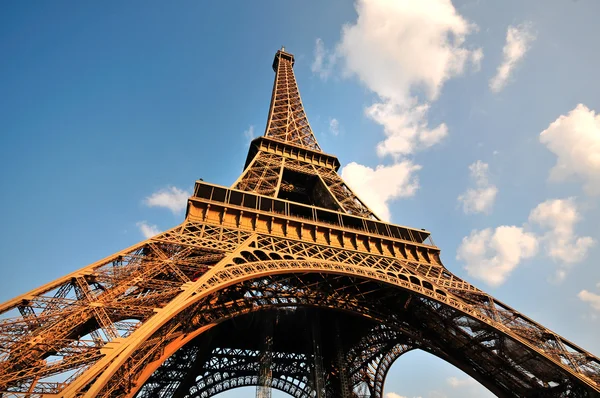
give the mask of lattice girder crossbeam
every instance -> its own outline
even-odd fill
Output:
[[[296,300],[297,301],[285,301],[282,303],[278,303],[281,305],[299,304],[300,303]],[[463,345],[465,345],[469,344],[469,340],[468,340],[470,336],[466,336],[463,340]],[[482,361],[487,361],[491,363],[492,361],[488,358],[481,358]],[[410,331],[408,330],[403,330],[403,333],[406,334],[410,335]],[[378,319],[382,320],[382,321],[387,318],[386,317],[381,315]],[[374,315],[375,312],[373,308],[370,308],[370,313]],[[346,301],[342,300],[340,302],[344,303]],[[435,328],[435,323],[434,325],[430,325]],[[465,370],[469,373],[467,369],[462,369]],[[340,305],[338,305],[339,309]]]
[[[272,144],[268,139],[260,138],[251,144],[256,146],[255,151],[249,163],[237,181],[231,187],[243,191],[255,192],[258,194],[277,198],[282,188],[284,171],[288,170],[316,177],[327,191],[332,204],[336,208],[349,214],[376,220],[380,220],[367,205],[362,202],[347,184],[341,178],[336,172],[339,162],[329,155],[319,154],[299,148],[295,148],[289,145]]]
[[[260,352],[244,350],[221,349],[211,355],[211,363],[204,365],[205,375],[196,381],[195,385],[189,388],[190,396],[201,397],[212,396],[227,389],[224,384],[236,384],[236,386],[256,386],[261,384],[258,375],[261,364],[259,356]],[[309,368],[305,357],[287,353],[274,353],[272,357],[272,367],[273,377],[268,380],[267,386],[273,388],[281,390],[295,397],[311,397],[311,389],[308,384]],[[217,361],[224,358],[228,361]],[[231,380],[237,380],[237,383],[232,383]]]
[[[99,394],[109,382],[117,384],[112,378],[123,365],[140,370],[144,362],[157,355],[151,352],[157,341],[169,343],[184,323],[180,320],[172,324],[179,314],[226,287],[239,284],[246,280],[268,277],[276,274],[319,273],[350,276],[364,280],[376,281],[410,291],[439,305],[434,311],[449,308],[465,315],[462,328],[492,327],[500,338],[507,338],[580,379],[593,387],[597,382],[597,359],[590,354],[578,350],[573,345],[475,289],[466,290],[445,288],[438,280],[449,272],[432,273],[432,269],[442,266],[436,263],[435,257],[416,256],[420,261],[409,261],[397,251],[395,256],[367,252],[355,242],[346,247],[318,244],[314,234],[300,236],[279,236],[256,232],[256,224],[229,226],[217,223],[208,216],[204,220],[190,221],[157,237],[82,270],[61,285],[49,284],[47,290],[56,290],[59,300],[65,300],[63,286],[68,283],[81,283],[81,276],[102,286],[97,301],[81,300],[65,305],[65,312],[73,312],[73,306],[78,307],[78,315],[85,325],[96,318],[93,308],[104,302],[103,308],[120,308],[118,304],[150,293],[158,297],[152,312],[145,310],[133,316],[130,311],[126,316],[140,321],[133,334],[130,329],[116,340],[104,334],[104,340],[88,350],[63,357],[64,369],[75,369],[85,361],[76,355],[88,355],[87,369],[67,386],[69,392],[84,391],[94,382],[87,394]],[[35,379],[55,372],[52,364],[43,365],[40,361],[48,351],[41,339],[60,325],[63,334],[75,341],[78,336],[72,332],[78,325],[70,325],[72,316],[46,324],[20,329],[5,352],[5,358],[17,347],[23,359],[9,364],[20,364],[19,368],[2,368],[0,380],[7,387],[33,383]],[[30,313],[1,321],[0,331],[4,335],[16,323],[26,324]],[[208,258],[219,262],[198,263],[196,269],[201,273],[198,277],[191,273],[188,257],[178,258],[179,253],[196,258]],[[108,319],[115,325],[124,318],[117,312],[107,311]],[[180,272],[170,272],[179,262],[184,264],[189,276],[182,278]],[[12,308],[18,308],[25,300],[32,302],[37,295],[29,294],[14,302]],[[147,309],[149,304],[141,297],[137,307]],[[46,300],[54,312],[58,310],[54,300]],[[136,279],[136,275],[152,276],[150,285],[147,278]],[[166,327],[171,334],[155,335]],[[219,320],[218,315],[212,314],[213,318],[207,326]],[[143,280],[143,293],[135,283]],[[380,251],[382,246],[370,245],[373,250]],[[128,362],[135,358],[140,362],[134,365]],[[344,305],[343,300],[330,305]],[[294,304],[291,296],[286,305]],[[134,305],[127,310],[136,312]],[[94,327],[102,327],[97,320]]]
[[[549,396],[580,397],[600,395],[600,359],[452,274],[442,264],[439,251],[425,231],[382,222],[338,176],[339,160],[321,151],[308,122],[293,71],[294,57],[282,49],[277,53],[273,66],[276,74],[265,136],[252,141],[244,172],[230,189],[198,181],[188,204],[185,223],[0,305],[0,393],[3,398],[51,396],[79,397],[144,396],[179,394],[207,397],[236,386],[261,384],[257,356],[250,352],[209,352],[209,360],[216,360],[210,374],[197,380],[189,365],[209,366],[193,342],[233,319],[255,312],[302,306],[348,314],[360,322],[377,324],[354,346],[337,346],[334,374],[343,389],[367,386],[372,398],[382,398],[383,382],[394,359],[411,348],[423,349],[460,368],[499,396]],[[287,370],[303,378],[301,383],[281,378],[269,378],[272,387],[303,397],[311,388],[298,370]],[[226,364],[217,360],[236,354],[237,362],[229,362],[229,377],[222,378]],[[315,382],[318,390],[334,391]]]
[[[293,69],[294,59],[292,55],[283,51],[278,51],[273,66],[276,74],[265,136],[270,138],[319,151],[321,150],[309,124],[303,106]]]

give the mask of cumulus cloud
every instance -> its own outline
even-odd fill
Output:
[[[429,105],[425,104],[415,106],[411,108],[406,108],[390,101],[386,102],[376,103],[372,105],[365,110],[366,115],[373,120],[382,125],[387,138],[377,145],[377,152],[379,156],[392,155],[392,156],[407,155],[413,153],[415,150],[427,148],[441,141],[447,134],[447,126],[443,123],[434,128],[428,128],[427,113],[429,109]]]
[[[575,225],[581,218],[573,198],[566,199],[552,199],[541,203],[531,211],[528,220],[530,224],[539,226],[542,231],[538,234],[526,231],[527,223],[523,227],[513,226],[501,226],[494,229],[473,230],[469,237],[464,237],[457,251],[457,259],[465,263],[465,268],[470,275],[481,280],[493,286],[497,286],[503,283],[522,260],[533,257],[541,246],[543,253],[554,260],[559,265],[554,278],[559,281],[565,278],[570,268],[573,264],[584,260],[589,250],[595,243],[594,239],[586,236],[580,237],[575,232]]]
[[[160,233],[161,232],[156,225],[154,225],[148,224],[146,221],[142,221],[137,223],[136,224],[143,236],[147,239],[148,239]]]
[[[339,133],[339,122],[337,119],[333,118],[332,117],[329,121],[329,130],[333,135],[337,136]]]
[[[464,262],[466,271],[472,276],[481,280],[492,286],[497,286],[503,283],[522,260],[532,257],[538,252],[538,239],[533,233],[525,232],[523,228],[515,226],[501,226],[494,229],[474,230],[468,237],[464,237],[457,251],[457,259]]]
[[[578,294],[578,298],[583,301],[589,303],[592,308],[597,311],[600,312],[600,295],[598,294],[593,293],[586,290],[581,290]],[[600,287],[600,283],[599,282],[598,287]]]
[[[190,192],[182,190],[172,186],[165,189],[162,189],[145,198],[144,203],[150,207],[162,207],[167,208],[175,214],[179,214],[185,210],[187,206],[187,201],[191,194]]]
[[[566,115],[562,115],[549,125],[540,135],[540,141],[552,152],[557,156],[556,165],[551,169],[550,176],[551,181],[565,181],[574,176],[584,182],[584,191],[590,195],[600,195],[600,116],[581,103]]]
[[[560,280],[566,276],[566,271],[570,265],[580,262],[585,259],[588,251],[595,243],[593,239],[587,236],[581,237],[577,236],[574,230],[575,225],[581,218],[573,198],[566,199],[554,199],[545,201],[532,210],[529,217],[529,221],[543,227],[546,231],[541,238],[546,254],[559,263],[559,269],[556,276]]]
[[[418,178],[414,175],[421,167],[408,160],[403,161],[390,166],[379,165],[375,169],[353,162],[345,166],[341,172],[341,176],[351,188],[365,203],[373,211],[384,220],[390,220],[389,201],[398,198],[414,196],[419,186]]]
[[[311,71],[316,74],[318,74],[321,79],[326,80],[330,76],[333,67],[336,61],[336,57],[335,53],[331,53],[326,50],[322,39],[317,38],[315,43],[314,56],[314,60],[311,66]]]
[[[337,49],[338,53],[343,57],[345,72],[356,76],[370,89],[381,97],[399,104],[404,103],[414,89],[423,89],[428,98],[433,99],[437,98],[443,83],[451,77],[462,73],[466,62],[473,52],[464,47],[465,37],[476,28],[460,15],[449,0],[420,0],[372,1],[360,0],[355,4],[358,18],[354,24],[345,25],[342,30],[342,37]]]
[[[448,384],[452,387],[455,388],[477,384],[475,380],[471,378],[460,379],[456,377],[451,377],[447,379]]]
[[[458,197],[458,201],[463,203],[463,210],[466,214],[475,213],[490,213],[492,209],[498,190],[497,187],[489,182],[489,165],[479,160],[469,166],[471,180],[474,182],[475,188],[470,188]]]
[[[476,69],[483,56],[482,49],[471,50],[465,46],[466,37],[478,28],[458,13],[450,0],[410,0],[378,1],[356,0],[357,20],[343,26],[340,40],[331,52],[327,51],[321,40],[317,39],[312,71],[325,79],[331,72],[331,66],[335,63],[339,65],[344,77],[355,77],[369,90],[377,95],[377,100],[365,109],[365,115],[383,127],[385,138],[376,147],[379,157],[390,156],[395,164],[388,166],[379,165],[375,169],[357,164],[345,166],[352,171],[370,171],[371,184],[355,180],[354,186],[365,186],[364,192],[358,192],[359,196],[377,208],[382,217],[389,218],[388,200],[404,195],[390,193],[396,190],[413,194],[419,185],[413,173],[421,167],[404,159],[419,150],[426,149],[440,142],[449,133],[445,123],[429,124],[428,117],[430,103],[438,98],[443,85],[448,79],[462,74],[470,61]],[[384,173],[387,179],[385,189],[370,186]],[[383,199],[372,198],[374,191],[382,190],[388,192]],[[389,170],[401,170],[397,175],[386,172]]]
[[[378,95],[381,100],[366,109],[366,115],[383,126],[387,139],[378,145],[379,155],[403,155],[412,153],[418,149],[426,148],[440,141],[447,133],[447,127],[443,123],[432,128],[428,126],[427,115],[429,103],[418,100],[419,93],[427,101],[436,100],[444,83],[452,77],[462,74],[469,59],[478,64],[483,56],[481,49],[469,50],[464,45],[465,39],[476,27],[461,16],[449,0],[393,1],[360,1],[356,2],[357,22],[343,26],[341,40],[337,47],[337,53],[343,62],[344,73],[349,76],[355,76],[369,89]]]
[[[526,53],[530,48],[532,43],[535,39],[535,35],[530,21],[517,26],[509,26],[507,30],[505,46],[503,48],[503,58],[502,62],[498,68],[495,76],[490,80],[489,85],[490,89],[494,92],[499,92],[505,87],[509,79],[515,68],[524,57]]]

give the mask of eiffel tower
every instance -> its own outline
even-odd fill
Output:
[[[230,188],[197,180],[182,224],[0,305],[0,397],[210,397],[235,387],[256,386],[257,397],[269,397],[273,388],[298,398],[353,397],[382,397],[385,379],[392,363],[404,353],[420,348],[461,369],[499,397],[600,397],[600,359],[458,277],[444,267],[429,232],[382,222],[338,175],[339,159],[322,151],[308,123],[294,75],[294,57],[282,48],[273,59],[275,78],[265,135],[252,140],[243,173]]]

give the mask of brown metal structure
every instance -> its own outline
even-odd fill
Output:
[[[243,173],[230,189],[197,180],[183,224],[0,305],[0,397],[208,397],[239,386],[257,386],[257,396],[268,397],[273,387],[298,398],[351,397],[382,397],[385,378],[392,363],[407,350],[422,349],[456,366],[500,397],[600,397],[600,359],[452,274],[440,261],[440,250],[431,241],[429,232],[381,222],[338,176],[339,159],[321,151],[305,115],[293,71],[294,57],[283,49],[277,52],[272,66],[276,73],[266,133],[252,142]]]

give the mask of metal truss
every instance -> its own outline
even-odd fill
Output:
[[[259,373],[262,363],[260,359],[261,351],[245,349],[215,348],[209,355],[196,358],[198,347],[192,343],[180,349],[162,366],[155,372],[136,396],[145,398],[166,396],[209,397],[230,389],[246,386],[261,386]],[[308,383],[308,368],[307,359],[304,355],[288,353],[273,353],[271,363],[272,376],[268,381],[266,387],[280,390],[298,398],[311,397],[311,389]],[[190,378],[190,372],[196,377]]]
[[[270,306],[294,307],[307,305],[337,309],[373,319],[411,338],[444,359],[452,357],[458,366],[492,389],[501,387],[488,384],[502,381],[514,391],[562,387],[575,388],[588,377],[595,383],[598,377],[597,364],[590,362],[588,374],[575,373],[569,362],[557,367],[556,357],[545,354],[552,348],[564,358],[571,354],[557,351],[548,341],[536,341],[548,347],[542,352],[523,338],[522,324],[514,331],[509,330],[515,316],[500,324],[473,306],[472,311],[465,311],[466,304],[447,290],[444,295],[427,294],[426,278],[412,272],[396,259],[267,236],[259,237],[215,226],[187,223],[175,231],[169,231],[147,242],[143,249],[134,247],[131,255],[121,254],[94,269],[81,270],[103,286],[96,302],[76,300],[82,322],[68,330],[70,316],[65,316],[47,327],[43,324],[19,337],[6,352],[10,354],[16,346],[21,354],[19,360],[4,361],[3,365],[21,365],[19,369],[1,375],[14,393],[32,388],[32,392],[60,392],[61,385],[44,384],[43,378],[69,370],[78,370],[77,377],[61,386],[70,388],[82,378],[102,367],[102,376],[119,360],[123,361],[95,394],[99,396],[122,395],[140,385],[137,378],[153,373],[144,369],[157,368],[174,348],[184,346],[191,336],[232,317]],[[90,309],[102,302],[116,329],[125,316],[139,320],[137,329],[130,335],[125,332],[115,340],[101,332],[102,342],[88,343],[82,351],[84,337],[101,326]],[[222,241],[223,247],[244,238],[237,248],[224,255],[207,254],[206,250]],[[224,258],[216,264],[190,267],[190,259]],[[70,339],[53,340],[46,330],[58,330],[57,323]],[[162,304],[147,310],[146,297],[166,297]],[[58,363],[40,360],[50,351],[63,357]],[[285,281],[275,283],[269,275],[289,275]],[[148,336],[135,345],[133,338],[143,330]],[[34,340],[37,335],[47,335],[52,345]],[[189,303],[181,302],[179,312],[170,309],[186,295]],[[397,302],[399,291],[411,292],[404,301]],[[77,337],[66,331],[78,329],[88,325]],[[148,261],[134,261],[140,253],[148,254]],[[141,264],[146,264],[144,278],[137,278]],[[194,281],[198,268],[206,268],[206,272]],[[110,287],[107,281],[115,281],[119,274],[123,281]],[[165,322],[155,323],[153,318],[165,314]],[[112,302],[107,300],[118,291],[123,293]],[[179,294],[174,297],[163,292],[172,292],[175,285]],[[72,304],[64,306],[68,315],[72,310]],[[126,356],[119,358],[128,348],[134,348]],[[413,319],[409,322],[401,314],[409,314]],[[123,272],[130,263],[133,272]],[[112,310],[128,302],[119,312]],[[91,376],[92,385],[101,379]],[[74,351],[74,340],[81,341]],[[24,348],[22,341],[31,342]],[[88,382],[82,392],[90,387]]]
[[[338,159],[320,151],[304,115],[294,76],[292,55],[279,50],[274,65],[277,74],[266,136],[253,141],[244,172],[232,189],[197,181],[183,224],[0,305],[0,397],[57,397],[208,397],[237,386],[261,386],[279,389],[297,397],[382,397],[384,380],[393,361],[410,349],[422,349],[458,367],[500,397],[592,397],[600,395],[600,359],[451,273],[441,262],[439,248],[434,245],[426,231],[381,222],[345,185],[337,173]],[[265,345],[264,318],[259,314],[269,314],[274,321],[272,341]],[[263,319],[243,333],[236,329],[235,324],[250,319]]]
[[[255,192],[262,195],[280,197],[283,192],[300,195],[311,204],[341,211],[362,217],[378,220],[377,216],[358,198],[336,172],[339,167],[339,161],[332,156],[323,154],[310,127],[301,101],[298,87],[293,70],[294,56],[282,50],[277,52],[273,66],[276,75],[266,131],[264,137],[253,141],[250,154],[244,171],[232,187],[239,190]]]
[[[281,156],[264,152],[257,154],[250,165],[242,175],[234,187],[240,190],[247,191],[253,191],[263,195],[272,196],[276,196],[279,190],[283,168],[284,158]]]
[[[318,151],[321,150],[313,133],[308,122],[300,96],[293,69],[294,59],[293,55],[286,52],[283,50],[277,52],[273,64],[273,68],[276,74],[265,136],[271,138],[284,142]]]

